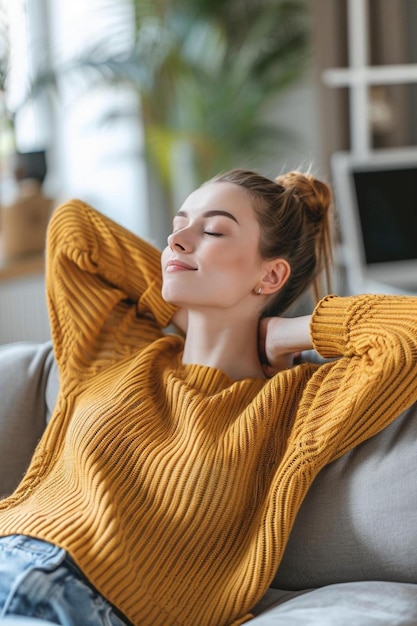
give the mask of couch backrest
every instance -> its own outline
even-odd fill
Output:
[[[414,404],[387,428],[329,465],[320,472],[308,493],[299,512],[283,559],[274,580],[273,586],[285,589],[304,589],[332,583],[362,580],[385,580],[417,583],[417,405]]]
[[[326,584],[359,580],[385,580],[417,583],[417,405],[413,405],[388,427],[380,433],[324,468],[316,478],[300,509],[281,564],[272,585],[282,589],[302,589],[319,587]],[[0,495],[10,494],[22,476],[54,406],[59,384],[58,376],[50,342],[43,344],[16,344],[0,347]]]
[[[27,467],[36,445],[42,435],[51,407],[47,407],[45,394],[50,374],[56,370],[51,343],[22,342],[0,346],[0,498],[8,494],[16,487]],[[49,396],[50,405],[54,403],[52,384]]]

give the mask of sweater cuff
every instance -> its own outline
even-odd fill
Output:
[[[312,317],[310,330],[314,348],[323,358],[334,358],[346,353],[346,347],[348,343],[349,335],[349,322],[351,318],[352,308],[354,298],[331,295],[322,299],[315,308]]]
[[[159,281],[154,281],[141,296],[138,302],[137,307],[138,314],[146,317],[150,314],[157,322],[160,328],[166,328],[170,323],[178,307],[163,300],[161,293],[161,285]]]

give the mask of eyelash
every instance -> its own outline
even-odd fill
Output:
[[[208,231],[203,231],[203,234],[215,237],[222,237],[223,235],[223,233]],[[181,229],[176,229],[178,230],[172,230],[172,233],[173,235]]]

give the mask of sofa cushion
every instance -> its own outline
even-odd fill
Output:
[[[279,595],[276,604],[249,622],[255,626],[411,626],[417,624],[417,585],[374,581],[337,584],[305,592],[292,597]]]
[[[0,497],[10,494],[17,485],[27,468],[35,447],[44,430],[47,410],[45,399],[45,391],[48,378],[53,362],[52,346],[50,342],[40,343],[22,343],[8,344],[0,346]]]
[[[417,511],[417,482],[415,478],[417,443],[417,405],[413,405],[383,431],[324,468],[317,477],[307,495],[299,512],[282,561],[273,582],[273,587],[283,590],[298,590],[314,588],[334,583],[364,580],[382,580],[417,583],[417,526],[415,522]],[[0,347],[0,496],[10,493],[22,477],[54,406],[59,383],[51,342],[41,344],[12,344]]]
[[[45,391],[46,417],[46,423],[48,423],[51,417],[55,407],[59,390],[59,377],[57,364],[55,359],[52,357],[50,364],[48,360],[49,369],[47,379]]]
[[[284,556],[273,583],[274,587],[285,589],[307,589],[333,583],[363,580],[379,580],[417,583],[417,481],[416,477],[417,461],[417,405],[413,405],[388,427],[378,434],[327,466],[318,475],[304,501],[295,522]]]

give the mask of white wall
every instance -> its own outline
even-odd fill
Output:
[[[294,141],[289,145],[283,148],[284,154],[277,159],[278,172],[294,169],[307,169],[311,166],[314,174],[326,177],[326,165],[323,161],[322,150],[322,134],[318,112],[318,100],[317,87],[312,75],[312,71],[308,70],[298,82],[288,89],[286,93],[281,96],[274,110],[273,115],[278,124],[284,127],[292,134]]]
[[[106,123],[102,122],[115,108],[138,109],[139,105],[136,93],[127,88],[113,89],[93,89],[81,73],[61,74],[58,92],[50,91],[34,101],[26,101],[17,114],[17,148],[21,151],[48,148],[48,173],[44,189],[59,202],[75,197],[82,198],[128,228],[148,238],[152,238],[148,209],[146,175],[141,152],[143,144],[140,116],[124,116],[117,121]],[[52,60],[58,67],[101,39],[113,49],[130,42],[106,39],[103,35],[110,24],[115,31],[115,19],[119,20],[125,34],[131,21],[132,9],[129,0],[118,0],[117,15],[112,16],[111,24],[98,9],[103,3],[98,0],[70,0],[31,0],[24,5],[22,0],[13,0],[12,21],[15,53],[13,60],[11,105],[23,102],[30,77]]]
[[[147,237],[151,235],[149,231],[146,178],[141,152],[143,141],[138,115],[134,117],[125,116],[118,121],[103,123],[104,118],[121,104],[125,110],[139,106],[136,94],[126,88],[120,88],[117,92],[108,88],[92,89],[79,73],[72,73],[61,80],[61,101],[56,110],[55,124],[56,134],[52,151],[57,164],[55,179],[60,181],[62,187],[57,191],[61,197],[76,196],[82,198],[130,229]],[[98,9],[103,3],[98,0],[70,0],[49,0],[49,30],[51,37],[51,53],[58,64],[84,51],[96,41],[105,40],[110,50],[114,50],[130,42],[113,40],[106,41],[104,34],[110,26],[114,33],[118,21],[126,34],[132,15],[130,0],[119,0],[117,13],[111,15]]]

